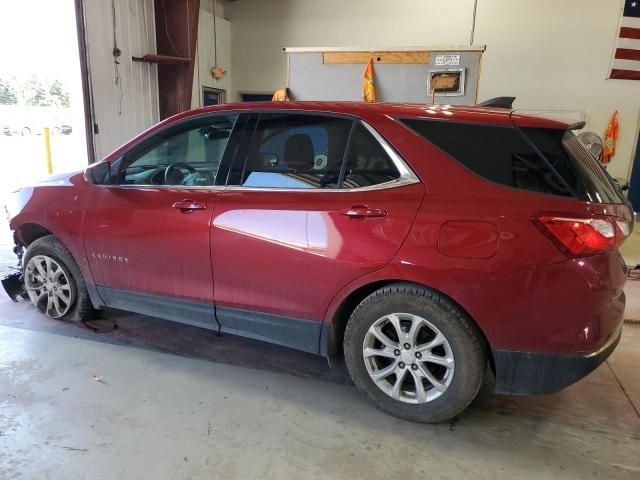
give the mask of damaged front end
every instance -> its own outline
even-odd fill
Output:
[[[21,299],[27,299],[28,295],[25,287],[22,266],[22,258],[24,254],[24,247],[16,243],[12,251],[16,254],[18,261],[17,266],[14,267],[15,271],[5,275],[0,280],[0,282],[8,296],[15,302],[19,301]]]

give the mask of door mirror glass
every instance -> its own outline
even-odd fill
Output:
[[[84,178],[90,183],[94,185],[107,185],[111,184],[112,180],[111,171],[111,162],[102,162],[89,166],[85,171]]]

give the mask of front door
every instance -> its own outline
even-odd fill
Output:
[[[320,328],[326,309],[334,296],[351,281],[381,268],[392,259],[408,232],[424,193],[423,185],[401,164],[396,154],[385,147],[364,124],[349,118],[315,114],[285,113],[262,113],[257,120],[252,141],[244,140],[229,175],[229,185],[221,195],[212,219],[212,245],[216,314],[223,331],[247,335],[317,353]]]
[[[222,187],[217,186],[219,168],[232,154],[235,139],[232,135],[238,114],[217,114],[187,121],[154,134],[134,147],[119,160],[119,171],[114,185],[98,187],[86,207],[84,224],[85,244],[92,274],[101,296],[107,305],[166,317],[190,317],[207,316],[213,320],[213,281],[210,257],[210,222]]]

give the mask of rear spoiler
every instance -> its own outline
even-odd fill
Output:
[[[513,107],[513,103],[517,97],[502,96],[504,97],[497,97],[490,99],[478,104],[478,106],[499,108],[512,109]]]

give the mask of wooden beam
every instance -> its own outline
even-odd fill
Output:
[[[183,65],[192,63],[192,59],[188,58],[164,55],[146,54],[142,57],[132,57],[132,60],[138,62],[150,63],[175,64],[179,64]]]
[[[368,63],[369,59],[373,59],[373,63],[388,64],[428,64],[430,59],[430,52],[426,51],[378,51],[374,52],[362,51],[355,51],[351,52],[323,52],[323,64],[364,64]]]
[[[156,32],[156,53],[146,58],[150,60],[155,60],[158,66],[159,111],[161,120],[190,109],[194,72],[195,59],[197,37],[200,0],[154,0]]]

